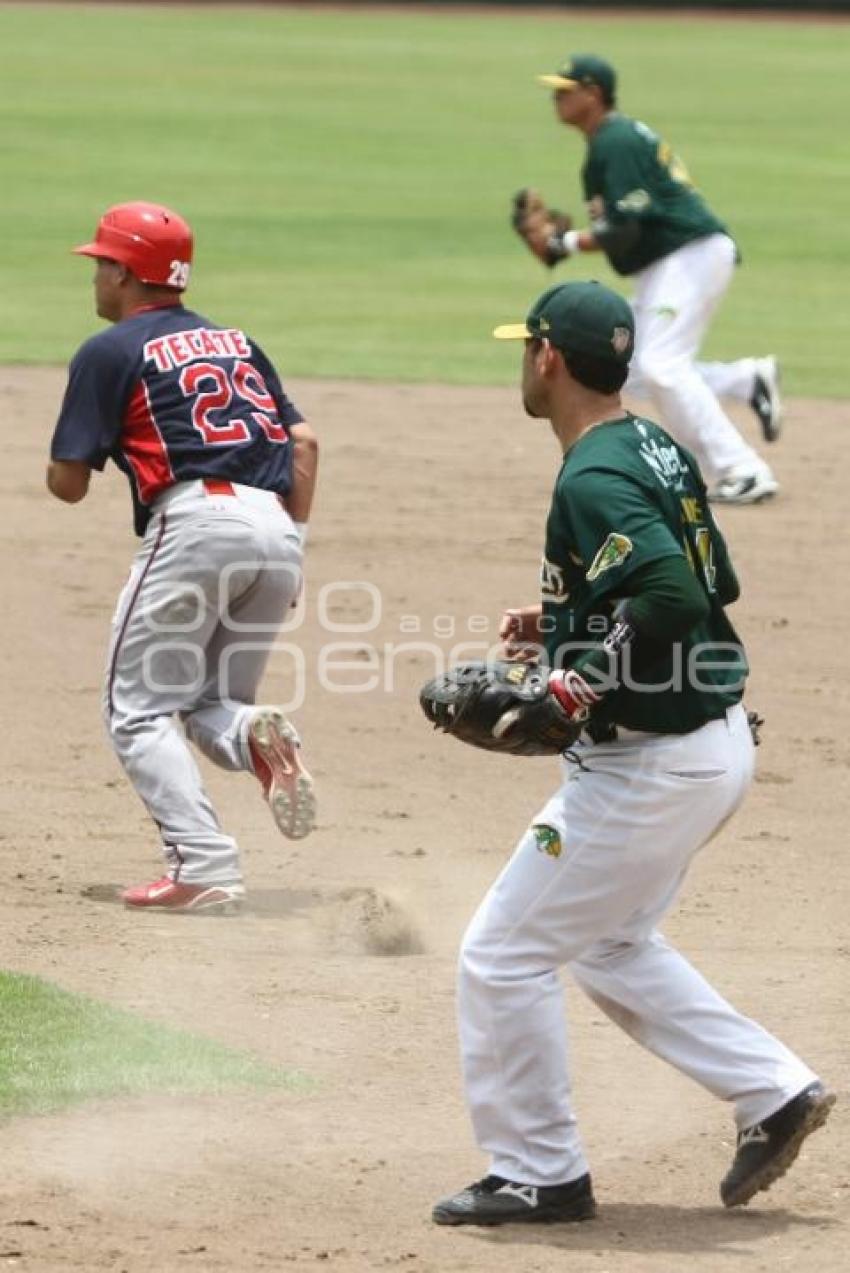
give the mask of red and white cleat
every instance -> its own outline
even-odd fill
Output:
[[[246,891],[241,884],[215,885],[186,884],[173,880],[167,875],[149,884],[136,886],[125,891],[122,896],[125,906],[130,909],[163,910],[178,912],[229,914],[239,912]]]
[[[314,827],[316,815],[316,803],[313,781],[300,756],[300,743],[296,731],[279,709],[261,709],[253,716],[248,733],[248,743],[254,772],[261,784],[276,824],[284,835],[292,839],[300,839],[308,835]]]

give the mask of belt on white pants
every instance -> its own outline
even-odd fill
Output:
[[[187,502],[209,498],[233,498],[251,506],[268,508],[275,507],[286,513],[283,497],[275,492],[219,478],[207,477],[177,482],[161,493],[153,502],[152,509],[157,512],[161,512],[177,502]]]
[[[664,735],[659,732],[630,729],[617,724],[612,724],[598,727],[594,730],[592,725],[583,730],[580,736],[581,741],[588,745],[598,745],[616,742],[633,741],[643,741],[660,738]],[[726,709],[723,716],[710,718],[681,735],[683,737],[690,733],[702,728],[716,720],[724,720],[730,722],[732,714],[741,706],[739,702]]]

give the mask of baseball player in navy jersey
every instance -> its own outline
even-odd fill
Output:
[[[192,230],[179,215],[160,205],[137,202],[114,206],[101,217],[94,240],[73,250],[96,260],[94,284],[97,313],[113,325],[86,341],[74,356],[52,444],[46,484],[57,498],[74,504],[88,494],[91,475],[110,459],[129,477],[136,532],[143,539],[113,618],[103,697],[104,714],[115,751],[160,832],[167,867],[163,877],[122,894],[128,908],[221,913],[238,908],[244,893],[237,843],[221,829],[186,738],[223,769],[249,771],[258,778],[279,830],[292,839],[309,834],[315,818],[314,786],[301,758],[299,736],[278,707],[255,705],[256,690],[279,628],[300,590],[303,552],[317,469],[316,436],[286,394],[271,362],[240,328],[224,328],[183,306],[193,253]]]

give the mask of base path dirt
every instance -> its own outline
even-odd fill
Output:
[[[501,607],[534,599],[543,523],[559,455],[546,424],[525,419],[514,390],[297,381],[288,387],[323,439],[322,485],[310,542],[305,614],[283,638],[264,685],[264,699],[284,702],[306,683],[306,701],[292,709],[320,788],[319,829],[297,846],[277,837],[253,778],[203,768],[223,822],[242,844],[250,906],[241,918],[218,919],[126,914],[116,902],[118,887],[152,878],[160,870],[156,835],[111,754],[99,717],[99,686],[111,611],[134,549],[125,479],[115,472],[96,477],[88,501],[68,508],[45,495],[42,469],[65,375],[59,369],[0,371],[6,457],[1,473],[4,731],[0,784],[5,874],[0,909],[0,967],[34,973],[161,1021],[187,1027],[307,1073],[313,1082],[297,1092],[141,1097],[4,1123],[0,1261],[18,1269],[170,1273],[177,1270],[404,1269],[419,1273],[544,1273],[679,1273],[691,1270],[836,1270],[846,1265],[848,1208],[847,828],[850,823],[850,711],[845,630],[850,598],[846,501],[846,403],[792,402],[785,438],[772,450],[783,494],[768,506],[727,510],[722,518],[745,589],[734,613],[754,664],[749,700],[767,719],[757,781],[743,810],[699,859],[665,931],[730,998],[801,1052],[842,1097],[829,1126],[810,1140],[792,1173],[744,1211],[724,1213],[716,1192],[734,1146],[730,1110],[638,1048],[568,985],[577,1106],[601,1206],[596,1223],[539,1229],[443,1230],[428,1221],[432,1201],[484,1173],[463,1112],[456,1048],[452,968],[465,922],[556,777],[554,764],[487,756],[429,732],[415,694],[440,657],[479,653],[493,640]]]

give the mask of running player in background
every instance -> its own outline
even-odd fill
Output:
[[[312,782],[301,760],[298,735],[278,707],[255,705],[256,691],[280,626],[301,587],[304,541],[316,481],[317,445],[313,431],[284,392],[275,370],[262,351],[241,329],[218,326],[182,305],[194,249],[191,229],[179,215],[160,205],[138,202],[114,206],[100,219],[94,241],[74,250],[97,261],[94,280],[96,310],[113,325],[86,341],[74,356],[52,444],[46,484],[55,497],[74,504],[87,495],[91,474],[112,459],[129,478],[137,533],[144,538],[114,614],[103,699],[104,715],[116,753],[161,834],[167,873],[153,883],[129,889],[122,896],[128,908],[219,912],[237,909],[244,895],[237,843],[220,828],[183,732],[219,767],[255,773],[282,834],[297,839],[311,831],[316,813]]]
[[[602,250],[617,273],[635,278],[633,305],[636,323],[636,349],[626,392],[650,396],[672,435],[695,454],[708,482],[711,500],[726,503],[756,503],[774,494],[779,487],[767,463],[745,441],[719,404],[718,395],[748,403],[757,415],[765,441],[776,441],[782,424],[776,359],[746,358],[729,363],[696,363],[699,348],[713,315],[731,281],[738,258],[736,247],[726,228],[694,188],[681,161],[649,127],[616,111],[616,75],[609,63],[590,55],[575,55],[556,74],[539,76],[540,83],[552,89],[557,119],[585,134],[588,147],[581,175],[590,223],[588,229],[569,231],[552,244],[552,258]]]

